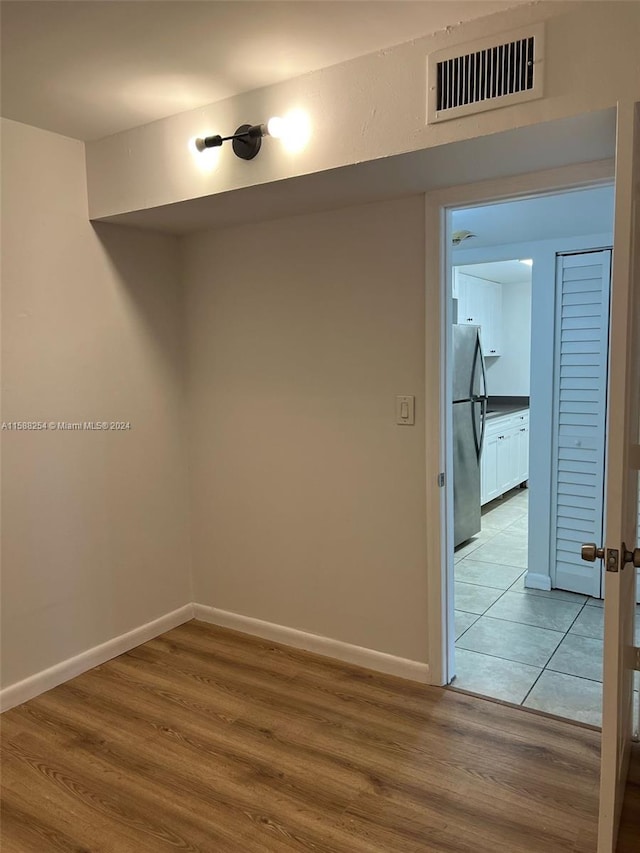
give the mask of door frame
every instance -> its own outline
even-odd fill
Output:
[[[427,561],[428,602],[427,606],[430,683],[438,685],[449,684],[454,672],[454,651],[453,540],[453,520],[452,477],[445,474],[452,471],[453,456],[451,442],[446,438],[451,434],[450,347],[452,313],[451,290],[451,273],[452,251],[447,239],[453,209],[477,206],[611,184],[615,178],[615,160],[603,160],[436,190],[425,195],[425,377],[426,381],[425,398]],[[437,526],[428,523],[436,518],[440,520]],[[445,471],[443,486],[439,477]]]

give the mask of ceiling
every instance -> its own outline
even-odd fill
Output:
[[[530,282],[532,277],[532,270],[531,266],[526,265],[518,259],[495,262],[458,266],[458,269],[468,275],[503,284],[518,284]]]
[[[590,189],[571,192],[454,211],[452,219],[452,231],[468,230],[477,236],[466,240],[453,256],[459,258],[465,250],[560,237],[570,237],[611,232],[613,228],[614,202],[614,186],[604,186]]]
[[[349,0],[340,3],[329,0],[226,0],[222,2],[182,0],[75,0],[40,2],[29,0],[3,0],[0,6],[1,25],[2,116],[83,140],[95,139],[357,57],[517,5],[525,0],[392,0]]]

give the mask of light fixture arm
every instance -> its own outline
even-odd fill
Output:
[[[224,137],[220,135],[213,135],[202,138],[196,139],[196,147],[199,151],[203,151],[208,148],[219,147],[226,141],[232,141],[232,146],[235,154],[242,159],[253,159],[257,154],[261,146],[261,140],[263,136],[268,135],[268,131],[265,124],[250,125],[245,124],[237,128],[234,134]]]
[[[226,136],[219,134],[200,137],[189,141],[189,147],[194,148],[199,152],[204,152],[208,149],[221,147],[226,141],[231,141],[234,153],[238,157],[245,160],[252,160],[260,150],[263,137],[267,136],[281,140],[285,150],[291,154],[300,151],[305,147],[310,135],[310,127],[307,114],[300,110],[293,110],[283,117],[277,116],[272,116],[264,123],[239,125],[233,134]],[[210,163],[212,158],[207,158]]]

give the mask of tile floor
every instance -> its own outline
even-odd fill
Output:
[[[456,678],[452,686],[598,726],[601,722],[602,659],[603,651],[603,602],[586,596],[558,590],[544,591],[526,589],[523,584],[528,555],[528,491],[517,489],[484,508],[481,532],[455,552],[455,584]],[[636,623],[636,642],[640,642],[640,606]]]

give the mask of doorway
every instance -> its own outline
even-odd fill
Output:
[[[486,400],[478,402],[485,412],[480,470],[480,524],[476,533],[454,544],[451,592],[454,602],[453,656],[456,688],[595,725],[601,724],[602,638],[603,616],[599,570],[580,560],[579,543],[602,536],[604,429],[608,335],[609,268],[613,217],[613,189],[610,185],[450,211],[448,228],[452,241],[450,281],[452,340],[456,325],[473,324],[479,326],[486,364]]]

